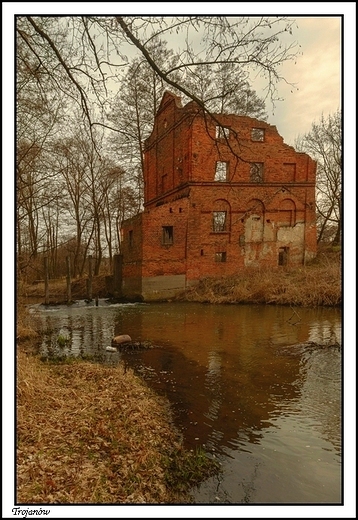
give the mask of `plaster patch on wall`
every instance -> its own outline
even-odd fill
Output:
[[[277,241],[284,243],[296,243],[304,244],[304,223],[299,223],[292,227],[288,226],[279,228],[277,232]]]

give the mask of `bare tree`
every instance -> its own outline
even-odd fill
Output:
[[[54,186],[54,172],[49,168],[50,160],[49,150],[45,142],[47,136],[43,137],[42,141],[37,140],[38,136],[32,137],[29,133],[29,137],[18,142],[17,149],[16,174],[17,210],[17,249],[20,256],[25,252],[35,258],[39,252],[39,248],[45,235],[43,230],[40,225],[41,216],[43,208],[55,201],[57,191]]]
[[[143,202],[144,143],[145,139],[149,136],[152,131],[154,119],[166,87],[165,83],[153,70],[144,58],[140,57],[133,60],[129,67],[128,72],[122,82],[123,86],[113,102],[111,111],[108,116],[112,126],[118,130],[110,137],[111,151],[120,161],[126,173],[126,184],[137,193],[137,199],[133,207],[136,214],[141,210]],[[156,38],[150,42],[149,47],[158,62],[173,65],[177,58],[172,51],[167,49],[166,42],[161,41]]]
[[[120,209],[113,213],[117,219],[133,215],[141,209],[143,141],[150,128],[164,89],[168,88],[190,100],[196,101],[203,112],[210,118],[214,100],[219,98],[221,111],[235,107],[233,93],[236,87],[242,90],[242,97],[236,95],[236,102],[259,102],[249,86],[258,74],[266,81],[266,97],[274,103],[278,98],[277,86],[281,80],[280,64],[298,57],[298,47],[291,35],[296,21],[283,17],[230,17],[206,16],[202,17],[38,16],[17,16],[16,21],[17,45],[17,141],[18,251],[22,250],[27,239],[31,253],[36,254],[41,243],[46,247],[56,247],[65,233],[54,230],[54,226],[64,226],[67,217],[75,227],[75,271],[80,274],[83,269],[83,255],[90,246],[98,253],[97,271],[102,253],[101,233],[111,237],[108,206],[116,199]],[[119,145],[115,168],[121,165],[120,185],[107,185],[105,159],[110,152],[108,134],[105,147],[99,127],[108,132],[115,130]],[[205,69],[221,73],[220,88],[205,97],[198,94],[198,88],[187,79]],[[113,117],[114,100],[119,89],[121,93],[117,118]],[[231,75],[234,70],[238,80],[235,84]],[[121,238],[116,225],[117,242]]]
[[[58,187],[56,179],[56,173],[53,168],[52,143],[58,136],[62,106],[62,96],[43,81],[36,56],[25,32],[20,29],[17,42],[16,109],[16,124],[17,136],[16,159],[17,229],[17,250],[20,261],[23,265],[26,255],[28,259],[36,258],[40,251],[45,251],[48,245],[50,223],[48,219],[52,213],[55,206],[58,193]]]
[[[198,103],[202,108],[206,108],[202,100],[172,78],[173,73],[195,67],[199,65],[211,65],[230,64],[240,66],[242,71],[264,76],[266,80],[267,97],[273,102],[277,101],[277,85],[283,78],[280,73],[280,65],[286,61],[296,59],[298,55],[298,47],[296,43],[286,43],[286,35],[292,33],[295,22],[284,17],[229,17],[207,17],[159,18],[144,19],[116,17],[117,22],[130,42],[138,48],[151,66],[164,81]],[[148,50],[148,42],[159,36],[177,34],[185,32],[186,38],[186,47],[180,54],[180,59],[177,65],[166,70],[159,65]],[[194,50],[190,38],[193,31],[200,31],[204,45],[203,56]]]
[[[211,65],[232,64],[240,67],[243,72],[263,76],[266,82],[266,95],[274,102],[278,98],[277,85],[283,79],[280,73],[280,65],[286,61],[296,59],[298,52],[298,45],[290,39],[296,21],[283,17],[143,17],[47,17],[24,16],[17,19],[17,32],[32,60],[31,70],[35,71],[40,81],[48,81],[59,90],[63,92],[81,107],[91,130],[94,124],[105,124],[104,118],[99,116],[98,108],[105,109],[109,96],[110,82],[119,80],[119,75],[129,62],[125,52],[129,45],[141,54],[158,76],[165,84],[178,90],[190,99],[195,100],[202,108],[206,108],[202,100],[181,84],[180,76],[186,71],[200,65]],[[160,63],[150,49],[151,42],[158,38],[182,43],[178,48],[176,64]],[[202,52],[198,53],[192,42],[199,37],[203,43]]]
[[[123,81],[123,87],[119,92],[113,104],[109,117],[112,126],[117,129],[116,134],[111,138],[112,150],[120,159],[127,172],[131,172],[131,178],[140,194],[139,203],[142,200],[142,191],[144,164],[144,141],[150,134],[152,130],[156,113],[167,85],[152,68],[144,58],[137,58],[131,63],[128,72]],[[224,63],[219,65],[205,64],[200,64],[181,73],[176,73],[175,81],[184,85],[186,89],[194,93],[209,110],[214,113],[233,113],[266,119],[265,104],[250,87],[247,80],[243,78],[237,65]],[[172,68],[181,59],[167,48],[166,43],[154,38],[148,45],[148,50],[158,63],[167,68]],[[173,93],[181,94],[178,89],[172,88]],[[138,204],[138,211],[142,205]]]
[[[313,123],[310,132],[298,138],[295,144],[298,149],[307,153],[317,160],[317,193],[316,202],[318,233],[318,242],[323,241],[330,241],[334,245],[339,245],[341,241],[342,223],[342,137],[341,114],[340,109],[326,118],[322,116],[318,123]]]
[[[222,63],[218,64],[199,64],[188,70],[184,81],[190,91],[194,92],[195,94],[212,113],[230,113],[252,117],[262,120],[266,120],[267,116],[265,106],[265,100],[259,97],[256,93],[250,86],[248,79],[248,73],[243,71],[239,65],[232,63]]]
[[[57,161],[57,170],[64,180],[65,190],[62,201],[62,227],[67,226],[70,230],[74,227],[75,243],[75,247],[73,253],[73,276],[82,275],[84,264],[83,252],[84,236],[91,237],[93,233],[93,224],[92,213],[88,199],[88,188],[87,169],[88,165],[83,154],[81,132],[77,132],[74,136],[60,140],[56,144],[55,150]],[[88,229],[89,225],[91,228],[90,232]]]

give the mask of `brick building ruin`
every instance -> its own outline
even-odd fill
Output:
[[[182,106],[180,98],[166,91],[156,115],[152,133],[145,143],[144,170],[144,209],[142,213],[122,223],[122,296],[131,298],[139,297],[145,300],[167,299],[203,277],[219,277],[233,274],[250,266],[260,266],[279,269],[285,266],[303,265],[316,255],[315,192],[316,163],[307,154],[296,152],[294,148],[284,143],[275,126],[247,116],[218,114],[212,117],[204,113],[194,101]]]

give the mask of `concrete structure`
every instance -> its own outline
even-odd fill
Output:
[[[249,117],[219,114],[213,117],[206,114],[193,101],[182,107],[180,98],[166,91],[156,116],[153,131],[145,143],[145,180],[144,212],[124,222],[122,230],[123,246],[123,270],[122,295],[128,297],[140,297],[147,300],[168,298],[204,276],[218,277],[233,274],[252,265],[279,269],[286,265],[302,265],[316,255],[315,194],[316,163],[305,153],[299,153],[284,143],[275,126]]]

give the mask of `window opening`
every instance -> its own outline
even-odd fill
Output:
[[[216,139],[228,139],[230,134],[230,132],[229,128],[220,126],[216,126]]]
[[[281,266],[286,266],[288,263],[288,254],[289,248],[287,247],[282,247],[284,248],[279,248],[278,265]]]
[[[250,178],[251,182],[254,182],[259,183],[263,182],[263,163],[251,163],[250,168]]]
[[[216,232],[222,232],[226,230],[226,215],[227,215],[226,211],[214,211],[213,214],[213,231]]]
[[[129,233],[129,246],[132,247],[133,245],[133,230],[130,230]]]
[[[218,262],[226,262],[226,252],[219,252],[215,253],[215,261]]]
[[[251,131],[251,140],[254,141],[259,142],[263,142],[265,137],[265,130],[261,128],[252,128]]]
[[[225,182],[227,179],[228,168],[228,164],[227,162],[217,161],[216,163],[216,167],[215,176],[214,180],[217,181]]]
[[[166,245],[174,244],[173,243],[173,226],[163,226],[162,229],[162,243]]]

